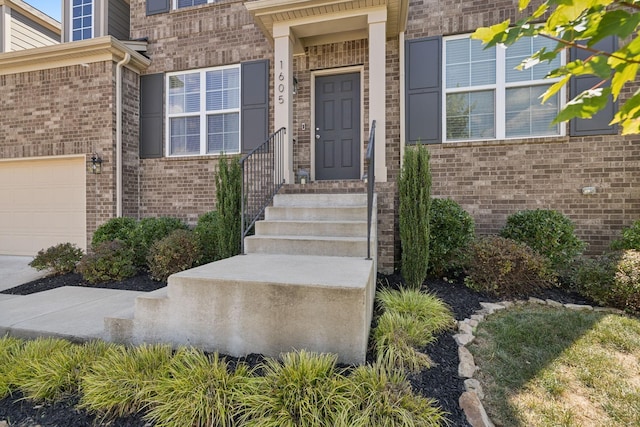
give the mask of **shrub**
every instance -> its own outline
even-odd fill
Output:
[[[165,237],[175,230],[180,229],[187,229],[186,224],[176,218],[164,217],[156,217],[152,218],[145,218],[139,221],[137,225],[132,231],[130,236],[130,240],[134,255],[134,262],[137,267],[145,267],[150,247],[155,242]]]
[[[94,233],[92,239],[92,248],[105,241],[120,240],[126,243],[129,243],[130,235],[132,231],[136,228],[137,220],[129,217],[121,217],[117,218],[113,218],[98,227]]]
[[[404,162],[398,184],[400,201],[399,214],[400,237],[402,250],[401,257],[401,272],[409,288],[419,289],[425,279],[429,262],[429,224],[431,179],[429,162],[430,158],[428,150],[422,145],[418,145],[415,149],[407,147],[405,151]]]
[[[218,247],[218,228],[219,216],[217,211],[211,211],[199,216],[197,224],[193,231],[197,237],[201,256],[197,263],[201,264],[206,264],[220,259]]]
[[[8,396],[15,388],[10,377],[14,369],[14,366],[19,358],[23,347],[23,341],[6,335],[0,338],[0,400],[1,400]]]
[[[59,275],[73,272],[83,255],[83,251],[75,245],[71,243],[62,243],[45,249],[40,250],[36,256],[29,264],[29,265],[37,270],[42,270],[49,269],[55,275]]]
[[[151,408],[145,417],[159,427],[210,426],[226,427],[235,425],[234,418],[240,411],[239,396],[249,393],[256,381],[246,365],[240,364],[233,370],[216,354],[208,356],[195,349],[183,348],[177,351],[168,367],[168,375],[159,378],[154,383],[146,383],[151,392],[148,402]]]
[[[172,274],[185,270],[192,267],[199,257],[200,253],[197,241],[192,232],[188,230],[174,230],[167,236],[155,242],[150,248],[147,263],[151,276],[154,280],[166,282],[168,277]]]
[[[108,416],[125,416],[139,412],[144,408],[151,395],[148,385],[168,376],[168,368],[172,355],[172,348],[167,345],[143,345],[137,347],[127,348],[123,346],[114,346],[106,353],[105,357],[96,360],[81,380],[81,397],[79,407]]]
[[[93,284],[102,282],[113,281],[119,281],[132,276],[136,274],[137,270],[134,264],[133,258],[133,254],[130,248],[121,241],[116,240],[103,242],[97,245],[93,252],[84,256],[78,265],[77,269],[86,281]]]
[[[640,251],[640,219],[634,222],[630,227],[623,229],[620,238],[612,242],[611,247],[614,250],[624,250],[631,249],[635,250]]]
[[[270,358],[263,367],[264,376],[259,378],[257,393],[244,396],[244,403],[246,407],[245,417],[248,425],[263,426],[297,427],[335,426],[336,416],[343,413],[352,405],[345,394],[346,384],[343,376],[337,374],[335,369],[336,355],[318,354],[302,351],[283,354],[281,363]]]
[[[579,292],[602,305],[608,305],[633,312],[640,313],[640,251],[632,250],[628,250],[602,255],[593,259],[584,259],[575,270],[573,280]]]
[[[542,289],[553,286],[556,282],[556,277],[549,265],[549,261],[526,245],[517,241],[497,236],[489,236],[478,239],[470,245],[469,260],[466,270],[465,284],[475,290],[499,297],[514,297],[528,295]]]
[[[463,269],[465,249],[474,238],[475,226],[473,218],[456,202],[450,199],[432,199],[430,210],[430,220],[429,229],[430,233],[429,244],[429,270],[437,275],[441,275],[446,271],[458,271]]]
[[[573,223],[568,218],[558,211],[538,209],[521,211],[509,216],[505,226],[499,234],[503,237],[515,240],[524,243],[551,261],[551,266],[557,271],[561,272],[569,265],[571,261],[583,251],[585,246],[584,242],[575,235]]]
[[[240,250],[241,228],[242,170],[237,159],[231,158],[228,162],[226,157],[223,156],[219,161],[218,170],[215,177],[216,187],[216,194],[218,218],[218,229],[217,233],[218,241],[218,254],[220,259],[227,258],[239,254]]]

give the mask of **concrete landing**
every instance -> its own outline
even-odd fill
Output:
[[[127,291],[69,286],[24,296],[6,295],[0,295],[0,336],[7,334],[21,338],[50,337],[64,338],[74,341],[82,341],[104,338],[104,318],[131,307],[136,297],[144,294],[144,292]]]
[[[33,257],[0,255],[0,291],[6,290],[14,287],[40,278],[46,276],[47,271],[39,271],[29,266],[29,264],[33,259]]]

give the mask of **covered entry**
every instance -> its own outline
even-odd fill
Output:
[[[60,243],[71,242],[82,248],[86,247],[86,182],[85,157],[78,157],[0,161],[0,255],[35,255],[39,250]]]

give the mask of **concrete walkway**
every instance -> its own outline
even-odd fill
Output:
[[[14,287],[37,279],[45,276],[47,271],[38,271],[28,265],[34,257],[0,255],[0,291],[6,290]]]

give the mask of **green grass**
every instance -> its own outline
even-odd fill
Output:
[[[481,369],[479,376],[487,395],[485,406],[491,417],[498,423],[511,426],[623,426],[640,425],[640,319],[590,311],[577,311],[533,305],[526,305],[495,313],[479,325],[475,341],[469,347]]]
[[[23,345],[23,341],[18,339],[7,336],[0,337],[0,399],[3,399],[11,393],[13,389],[12,381],[9,375],[13,368],[16,362],[15,359],[22,350]]]

